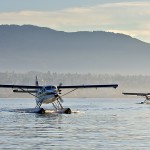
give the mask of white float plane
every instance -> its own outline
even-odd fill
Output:
[[[133,95],[145,97],[145,100],[139,104],[150,104],[150,93],[123,93],[121,94],[128,95]]]
[[[46,111],[40,106],[43,104],[47,104],[52,103],[53,106],[57,112],[64,113],[71,113],[71,109],[69,108],[63,108],[62,104],[61,103],[63,102],[62,97],[63,96],[68,94],[78,89],[83,88],[106,88],[113,87],[111,88],[116,88],[119,86],[116,84],[98,85],[75,85],[69,86],[67,85],[65,86],[61,84],[58,86],[51,85],[43,86],[39,86],[38,81],[36,76],[36,79],[35,86],[21,85],[4,85],[0,84],[0,88],[12,88],[13,90],[13,92],[22,93],[28,93],[35,97],[36,103],[36,107],[33,109],[29,109],[25,111],[30,112],[44,113]],[[62,95],[61,94],[61,90],[63,89],[72,89],[72,90]]]

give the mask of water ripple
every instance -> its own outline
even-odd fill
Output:
[[[21,101],[19,104],[18,100],[13,99],[13,106],[8,102],[1,99],[0,114],[0,149],[24,149],[22,150],[31,149],[48,149],[52,149],[56,150],[62,149],[66,150],[87,149],[118,150],[134,150],[141,149],[148,150],[150,146],[149,138],[150,118],[149,119],[150,106],[144,105],[140,105],[136,104],[137,100],[127,101],[120,99],[115,100],[109,99],[93,99],[91,105],[91,99],[81,100],[83,99],[71,99],[71,104],[69,99],[65,100],[65,105],[71,107],[74,113],[70,114],[52,114],[54,113],[39,114],[19,113],[14,111],[10,111],[10,110],[19,108],[23,106],[25,107],[33,105],[30,101]]]

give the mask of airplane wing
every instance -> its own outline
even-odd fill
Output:
[[[43,87],[41,86],[35,86],[21,85],[4,85],[0,84],[0,88],[12,88],[13,90],[13,88],[26,89],[39,89]]]
[[[106,85],[77,85],[67,86],[69,85],[64,86],[62,85],[56,87],[59,89],[61,89],[70,88],[68,89],[73,88],[110,88],[108,87],[117,88],[118,86],[118,84],[108,84]],[[13,90],[13,88],[28,89],[39,89],[43,87],[44,86],[35,86],[21,85],[4,85],[0,84],[0,88],[12,88]]]
[[[141,96],[145,96],[150,95],[150,93],[123,93],[121,94],[128,95],[132,95]]]
[[[58,89],[70,89],[75,88],[73,89],[77,88],[75,89],[82,88],[108,88],[112,87],[113,88],[117,88],[118,86],[118,84],[108,84],[106,85],[78,85],[66,86],[60,85],[62,86],[57,86]]]

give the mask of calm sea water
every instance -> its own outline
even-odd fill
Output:
[[[79,149],[96,150],[100,149],[101,150],[150,150],[150,105],[136,104],[143,99],[108,99],[104,98],[96,99],[69,99],[69,98],[64,101],[63,105],[66,107],[69,107],[75,112],[71,114],[49,114],[51,113],[41,114],[21,113],[13,111],[12,109],[25,108],[30,108],[35,106],[35,102],[34,99],[0,99],[0,149],[26,149],[63,150],[74,150]],[[49,108],[46,104],[43,108]]]

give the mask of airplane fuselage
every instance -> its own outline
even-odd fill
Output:
[[[58,91],[56,87],[54,86],[44,86],[43,88],[38,90],[36,94],[36,103],[40,103],[38,102],[45,104],[53,103],[53,102],[57,100],[58,96]]]

